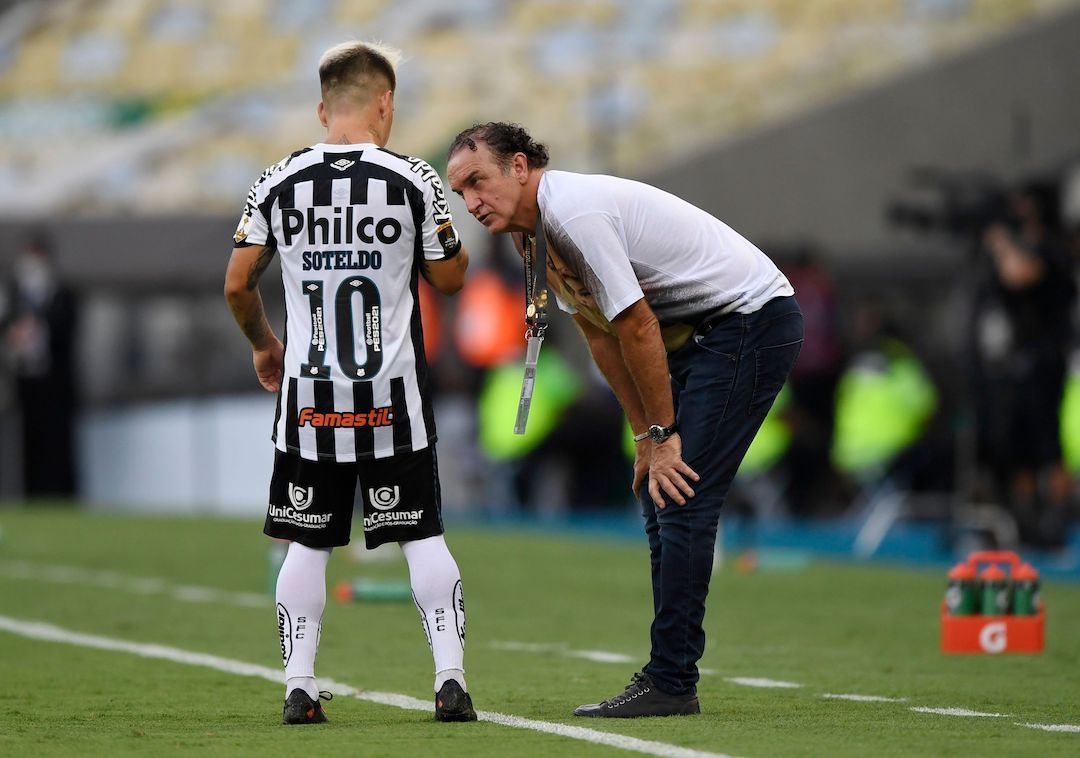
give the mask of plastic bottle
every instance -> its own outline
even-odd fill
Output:
[[[979,612],[979,599],[978,584],[975,567],[967,562],[958,564],[949,571],[948,578],[948,584],[945,597],[948,610],[951,615],[972,615]]]
[[[344,603],[360,601],[365,602],[400,602],[412,600],[411,585],[406,581],[361,578],[350,581],[343,581],[336,585],[334,595],[338,601]]]
[[[991,564],[981,572],[980,577],[982,582],[981,597],[981,610],[984,615],[994,616],[1008,614],[1010,606],[1009,587],[1004,571],[996,565]]]
[[[1039,575],[1036,569],[1028,563],[1022,563],[1013,574],[1012,578],[1013,584],[1013,614],[1026,616],[1037,615],[1040,603],[1039,592]]]

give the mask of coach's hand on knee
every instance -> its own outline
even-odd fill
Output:
[[[635,498],[638,497],[641,486],[649,474],[652,457],[652,449],[654,444],[651,439],[646,438],[635,443],[635,459],[633,467],[633,474],[632,491]]]
[[[649,493],[655,505],[660,509],[666,508],[666,504],[661,493],[665,493],[672,501],[681,506],[686,504],[688,498],[694,497],[695,493],[688,480],[699,481],[700,477],[682,458],[681,438],[676,433],[662,443],[654,445],[649,470]]]

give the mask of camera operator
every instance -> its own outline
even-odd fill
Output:
[[[1059,414],[1063,394],[1070,337],[1071,310],[1076,293],[1068,257],[1058,235],[1057,208],[1053,188],[1033,183],[1009,192],[1002,212],[983,227],[980,238],[979,275],[973,313],[974,384],[980,462],[988,467],[1017,520],[1022,542],[1045,547],[1064,546],[1069,517],[1070,480],[1063,463]]]

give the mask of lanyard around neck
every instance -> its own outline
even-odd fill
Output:
[[[546,284],[547,256],[546,243],[541,216],[538,214],[537,225],[533,236],[523,235],[523,256],[525,272],[525,287],[527,337],[535,335],[542,339],[547,326],[547,313],[546,309],[548,297]]]
[[[538,214],[537,226],[533,237],[523,236],[523,254],[526,284],[526,328],[527,347],[522,388],[514,429],[515,434],[524,434],[526,427],[535,385],[537,361],[547,326],[546,251],[546,242],[541,219]]]

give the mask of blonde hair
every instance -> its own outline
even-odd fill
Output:
[[[387,87],[393,92],[396,88],[396,70],[403,57],[401,51],[378,42],[348,41],[325,50],[319,61],[319,74],[323,101],[328,107],[331,101],[346,97],[358,103],[366,103]]]

